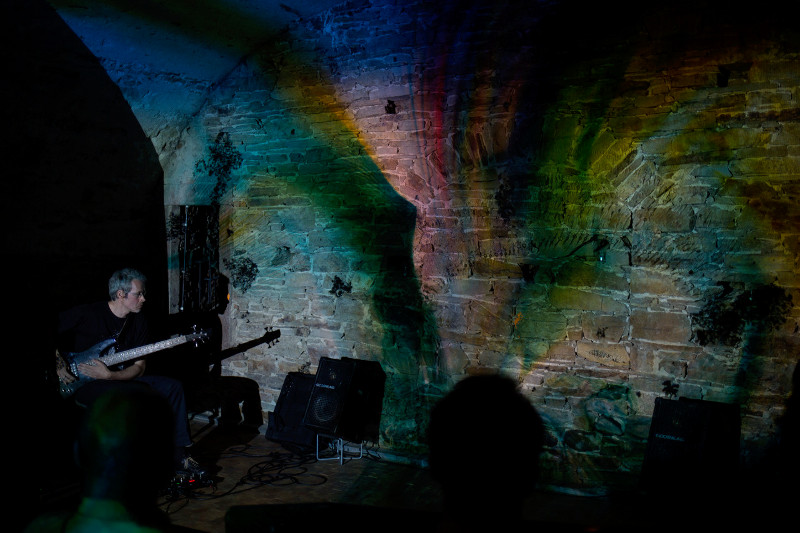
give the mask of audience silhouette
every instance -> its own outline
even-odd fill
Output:
[[[441,485],[443,501],[443,519],[438,529],[442,532],[460,532],[509,530],[522,524],[524,502],[531,494],[538,480],[539,458],[543,443],[543,423],[538,413],[513,380],[503,376],[493,374],[470,376],[457,383],[449,393],[435,405],[431,413],[429,432],[429,460],[432,476]]]
[[[99,397],[84,414],[75,447],[75,456],[82,475],[82,498],[75,513],[43,515],[30,523],[26,531],[35,532],[61,531],[72,532],[148,533],[157,532],[186,531],[170,524],[168,518],[157,506],[158,493],[166,487],[173,474],[173,415],[169,405],[164,398],[146,388],[122,388],[110,391]]]

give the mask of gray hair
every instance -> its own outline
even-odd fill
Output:
[[[109,295],[111,300],[116,300],[117,291],[122,290],[126,295],[132,290],[132,283],[134,279],[137,279],[144,283],[146,282],[146,278],[142,273],[135,269],[131,268],[127,268],[114,272],[108,282]]]

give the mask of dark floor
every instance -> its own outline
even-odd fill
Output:
[[[199,417],[191,422],[194,441],[193,456],[209,469],[209,483],[191,484],[186,480],[176,480],[164,493],[158,503],[174,525],[206,533],[243,533],[251,531],[287,531],[306,530],[310,523],[329,525],[335,521],[343,521],[354,526],[348,529],[376,529],[385,532],[407,525],[418,532],[429,530],[438,522],[441,503],[439,489],[425,468],[415,461],[383,456],[379,450],[346,448],[343,461],[323,445],[318,461],[316,449],[303,455],[265,437],[265,425],[256,430],[241,429],[225,430]],[[625,523],[624,519],[609,520],[609,505],[607,499],[561,494],[549,491],[536,494],[526,514],[531,521],[548,526],[537,531],[598,531],[604,525]],[[77,502],[79,484],[59,469],[59,475],[41,481],[42,511],[71,509]]]
[[[266,439],[263,425],[258,431],[242,429],[224,430],[201,418],[191,423],[195,442],[193,455],[209,468],[211,483],[196,485],[175,482],[164,494],[159,503],[174,525],[205,533],[243,533],[253,531],[305,531],[313,524],[326,526],[338,521],[351,525],[348,530],[408,531],[432,531],[438,520],[441,502],[438,488],[425,468],[392,458],[381,458],[380,450],[366,450],[361,458],[347,456],[342,462],[335,456],[318,460],[315,452],[301,456],[278,444]],[[589,496],[550,490],[535,493],[526,508],[525,515],[533,531],[571,532],[590,531],[642,531],[671,530],[698,520],[688,512],[684,494],[676,493],[665,499],[653,500],[637,495]],[[50,491],[48,496],[55,505],[69,500],[76,486],[62,486]],[[480,494],[476,494],[475,504],[480,505]],[[736,505],[732,505],[727,513],[734,513]],[[323,448],[321,456],[326,457],[329,451]],[[717,519],[708,515],[709,525]]]
[[[269,531],[267,527],[248,529],[248,525],[266,516],[275,531],[278,513],[287,520],[309,520],[311,512],[321,513],[333,521],[336,510],[319,504],[337,504],[337,508],[344,506],[354,526],[353,513],[364,513],[365,509],[380,509],[373,518],[385,524],[375,524],[377,530],[386,532],[385,521],[437,520],[441,506],[439,488],[424,467],[413,461],[402,461],[396,457],[382,458],[380,450],[360,450],[347,447],[344,461],[323,446],[318,456],[315,449],[302,460],[285,447],[265,439],[263,428],[258,432],[243,430],[226,431],[214,426],[205,426],[196,421],[193,425],[196,445],[193,454],[205,465],[213,465],[210,469],[214,485],[188,491],[178,490],[162,499],[162,506],[174,524],[210,533],[226,531],[225,516],[229,515],[228,533],[256,530]],[[547,525],[551,531],[599,531],[611,526],[627,529],[635,524],[623,516],[610,516],[612,506],[607,498],[583,496],[541,490],[532,499],[525,516],[532,522]]]

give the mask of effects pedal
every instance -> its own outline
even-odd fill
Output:
[[[188,472],[177,472],[172,479],[170,483],[170,487],[172,491],[189,491],[197,489],[209,487],[214,485],[214,481],[205,475],[197,476]]]

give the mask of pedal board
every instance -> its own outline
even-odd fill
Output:
[[[170,482],[168,490],[169,492],[182,491],[187,491],[214,486],[214,480],[206,476],[196,476],[192,475],[187,472],[177,472]]]

